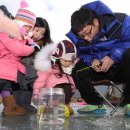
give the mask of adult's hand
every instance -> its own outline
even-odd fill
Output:
[[[105,56],[102,60],[101,72],[105,72],[104,73],[108,71],[114,63],[114,60],[109,57],[110,56]]]
[[[101,68],[100,64],[101,62],[97,59],[93,59],[92,64],[92,68],[97,72],[101,72]]]

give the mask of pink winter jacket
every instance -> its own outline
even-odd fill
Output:
[[[27,56],[31,54],[35,50],[30,46],[26,45],[25,46],[26,42],[27,41],[23,40],[20,41],[14,38],[10,38],[10,36],[9,35],[4,33],[0,33],[0,79],[5,79],[13,81],[17,81],[17,72],[19,71],[23,73],[25,73],[25,69],[24,64],[23,66],[20,62],[20,58],[23,56]]]
[[[64,75],[60,78],[56,77],[55,73],[56,73],[60,70],[54,69],[49,69],[49,70],[45,72],[46,71],[37,71],[38,77],[35,81],[34,84],[33,89],[33,93],[34,95],[39,93],[41,87],[42,88],[46,88],[44,87],[49,88],[51,88],[57,85],[57,84],[66,83],[71,83],[72,91],[75,92],[76,88],[73,80],[71,76],[68,75],[68,79],[66,75],[67,74],[62,74]],[[69,82],[68,80],[69,78]]]

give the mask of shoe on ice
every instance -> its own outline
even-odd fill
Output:
[[[81,113],[82,114],[92,113],[93,114],[105,114],[106,112],[106,107],[105,109],[104,105],[86,105],[86,106],[77,110],[77,112]]]
[[[126,115],[130,116],[130,104],[128,104],[124,106],[124,110],[125,114]]]

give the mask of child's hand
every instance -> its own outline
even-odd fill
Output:
[[[35,42],[33,42],[32,47],[34,48],[37,47],[40,51],[40,46]]]
[[[37,106],[38,106],[39,102],[38,97],[38,95],[34,94],[36,95],[33,95],[32,99],[32,103]]]
[[[30,38],[27,39],[29,45],[33,45],[34,43],[34,41]]]

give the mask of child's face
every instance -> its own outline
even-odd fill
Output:
[[[34,29],[33,40],[35,41],[39,41],[42,37],[43,39],[46,29],[44,27],[35,27]]]
[[[33,28],[32,26],[24,25],[23,27],[25,31],[24,34],[24,36],[26,36],[30,33],[28,32],[31,32]]]
[[[60,59],[60,64],[64,67],[68,67],[72,65],[74,61],[72,59],[71,61],[62,59],[61,57]]]

